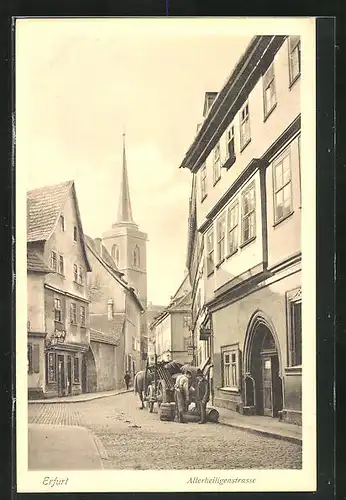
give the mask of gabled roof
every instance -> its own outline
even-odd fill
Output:
[[[46,274],[52,272],[53,272],[45,263],[43,256],[35,249],[31,248],[30,244],[27,247],[27,271],[36,272]]]
[[[27,239],[28,243],[42,241],[46,241],[50,238],[54,231],[58,222],[59,217],[62,211],[68,196],[72,192],[76,210],[77,224],[79,231],[83,256],[85,260],[87,271],[91,271],[91,269],[87,256],[81,219],[78,204],[74,181],[68,181],[59,184],[41,187],[27,192]]]
[[[86,236],[86,246],[100,263],[113,277],[113,278],[131,294],[138,306],[141,312],[144,312],[145,310],[142,304],[133,287],[132,287],[122,278],[123,274],[117,271],[104,260],[103,255],[101,256],[97,250],[94,240],[88,236]],[[113,261],[110,256],[109,257],[113,263]]]
[[[183,311],[190,308],[192,302],[191,297],[191,287],[188,274],[186,274],[183,280],[177,290],[175,294],[171,299],[171,302],[155,317],[150,326],[151,328],[158,323],[166,316],[171,312],[178,312]]]
[[[54,230],[57,219],[62,209],[69,192],[74,181],[70,181],[59,184],[41,187],[27,192],[28,221],[27,242],[44,241],[48,240]]]
[[[90,329],[90,341],[102,343],[111,345],[116,346],[118,346],[118,341],[112,335],[97,331],[98,330]]]
[[[189,275],[186,271],[186,273],[183,280],[177,290],[173,297],[171,297],[171,305],[174,301],[175,302],[181,297],[187,295],[185,294],[191,290],[191,287],[189,279]]]
[[[194,172],[198,170],[215,146],[221,136],[233,119],[236,113],[245,100],[248,94],[256,84],[274,55],[283,43],[287,35],[257,35],[253,37],[220,91],[218,92],[212,105],[199,130],[181,163],[179,168],[187,168]]]
[[[107,319],[109,315],[101,313],[101,314],[90,313],[90,328],[99,332],[103,334],[109,334],[115,336],[113,337],[118,337],[122,333],[125,319],[125,313],[115,313],[115,314],[112,320]]]
[[[105,246],[101,243],[102,247],[102,255],[99,254],[99,250],[98,248],[95,240],[89,236],[85,234],[85,240],[88,247],[93,249],[101,258],[108,267],[109,267],[121,277],[125,275],[118,268],[116,264],[111,256]]]

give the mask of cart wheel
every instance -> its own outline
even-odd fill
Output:
[[[149,407],[149,413],[152,413],[153,411],[154,406],[154,402],[150,402],[148,403]]]
[[[161,379],[158,383],[157,392],[157,397],[159,401],[160,399],[160,404],[162,403],[166,403],[168,402],[167,395],[167,389],[165,381]]]

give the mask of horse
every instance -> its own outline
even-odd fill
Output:
[[[141,370],[143,371],[139,371],[135,374],[134,381],[134,391],[135,395],[137,393],[141,402],[141,406],[140,409],[144,409],[144,404],[145,388],[146,390],[145,383],[145,371]],[[150,374],[148,374],[147,377],[147,382],[150,383]]]

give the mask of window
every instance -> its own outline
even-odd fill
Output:
[[[222,356],[222,384],[223,388],[226,388],[240,390],[240,351],[237,344],[232,346],[226,346],[221,348]]]
[[[249,104],[248,106],[248,102],[247,104],[245,104],[241,111],[240,116],[240,141],[241,149],[244,149],[245,147],[249,142],[251,138],[250,129]]]
[[[78,227],[74,226],[73,231],[73,237],[75,242],[77,242],[77,228]]]
[[[209,276],[214,270],[214,233],[212,229],[207,235],[207,276]]]
[[[76,305],[75,303],[71,303],[70,306],[70,320],[71,324],[77,324],[77,320]]]
[[[238,249],[238,227],[239,207],[238,203],[234,203],[228,210],[228,254],[231,255],[235,253]]]
[[[225,256],[225,215],[222,215],[217,222],[217,255],[218,263],[220,263],[224,260]]]
[[[50,264],[51,269],[55,272],[57,272],[58,263],[57,262],[57,253],[54,251],[52,251],[51,254],[51,266]]]
[[[183,321],[183,326],[186,327],[190,327],[191,322],[190,320],[190,316],[184,316]]]
[[[133,251],[133,266],[136,267],[140,267],[140,255],[139,248],[140,247],[136,246]]]
[[[255,238],[256,233],[255,230],[255,185],[253,184],[242,192],[242,245]]]
[[[85,308],[84,306],[80,306],[80,325],[84,327],[86,323],[86,319]]]
[[[65,220],[63,215],[60,215],[59,222],[61,231],[65,231]]]
[[[280,158],[273,163],[274,187],[274,218],[276,223],[282,220],[292,213],[292,192],[291,179],[290,156],[289,149]]]
[[[74,357],[74,383],[79,383],[80,381],[80,361],[78,357]]]
[[[301,61],[300,40],[300,36],[289,36],[288,40],[289,60],[289,70],[290,86],[297,80],[300,75],[301,71]]]
[[[213,181],[214,185],[216,184],[221,177],[221,167],[220,148],[220,144],[218,143],[214,149],[214,151],[213,156],[214,154],[213,163]]]
[[[28,373],[30,374],[35,373],[39,373],[40,369],[39,363],[40,359],[39,360],[40,354],[40,349],[38,344],[28,344],[27,348],[28,364]]]
[[[276,103],[275,79],[274,76],[274,67],[272,63],[263,77],[263,88],[264,110],[264,117],[266,118],[274,107],[275,107]]]
[[[207,195],[207,175],[206,164],[204,164],[201,169],[200,173],[201,191],[201,201],[203,201]]]
[[[62,322],[62,314],[61,305],[61,301],[59,298],[55,298],[54,301],[54,315],[55,321],[60,322]]]
[[[288,366],[300,366],[302,363],[302,300],[301,287],[287,293],[287,303],[288,325]]]
[[[226,139],[227,137],[227,154],[229,159],[234,159],[234,161],[236,157],[235,152],[235,141],[234,126],[231,126],[227,132]]]
[[[78,281],[79,284],[83,285],[84,283],[84,271],[82,266],[79,266]]]
[[[65,257],[61,256],[59,258],[59,273],[63,275],[64,275],[64,258]]]
[[[117,266],[119,265],[119,249],[118,245],[115,244],[112,246],[111,255],[114,261]]]
[[[77,264],[74,264],[73,268],[74,272],[74,282],[76,282],[77,284],[78,280],[78,268]]]
[[[189,337],[184,337],[184,351],[187,352],[191,346],[191,338]]]
[[[47,379],[48,383],[55,382],[56,380],[56,354],[54,353],[47,353],[46,364],[47,362]]]

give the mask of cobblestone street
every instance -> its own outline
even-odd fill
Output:
[[[245,431],[221,425],[209,423],[203,426],[193,423],[184,425],[171,422],[160,422],[157,412],[150,414],[147,409],[140,411],[137,397],[132,393],[124,394],[86,402],[54,404],[30,404],[28,409],[29,423],[38,424],[70,425],[87,427],[98,437],[108,454],[108,459],[104,461],[104,468],[111,469],[245,469],[249,468],[262,469],[301,469],[301,459],[302,447],[296,444],[250,433]]]

